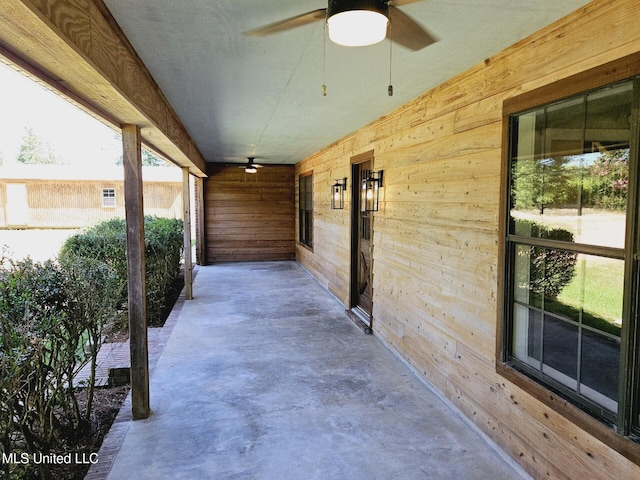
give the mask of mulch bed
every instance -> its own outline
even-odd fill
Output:
[[[95,388],[92,412],[90,420],[90,424],[86,430],[75,433],[60,444],[53,453],[64,455],[71,453],[73,459],[79,459],[87,463],[77,463],[49,465],[49,471],[46,477],[55,480],[83,480],[91,465],[90,455],[99,451],[102,442],[114,421],[129,391],[129,386],[108,388]],[[81,409],[85,403],[85,397],[84,392],[80,392],[78,398]]]

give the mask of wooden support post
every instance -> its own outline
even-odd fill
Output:
[[[195,180],[196,198],[196,217],[197,221],[196,226],[196,260],[199,265],[207,265],[206,256],[206,238],[205,234],[206,230],[204,200],[204,179],[197,176]]]
[[[148,347],[147,338],[146,307],[144,221],[141,144],[140,128],[136,125],[125,125],[122,129],[124,169],[125,204],[127,235],[127,272],[130,351],[131,364],[130,372],[132,403],[133,420],[148,418],[150,414],[149,389]]]
[[[185,299],[190,300],[193,298],[192,287],[193,286],[192,263],[191,232],[191,219],[190,196],[190,183],[189,167],[182,167],[183,177],[183,190],[182,194],[183,206],[184,243],[184,272],[185,294]]]

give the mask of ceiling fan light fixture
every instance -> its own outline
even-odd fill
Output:
[[[254,164],[255,157],[247,157],[248,162],[246,164],[244,169],[245,173],[253,174],[257,173],[257,168],[261,167],[262,166],[255,163]]]
[[[337,44],[345,46],[365,46],[372,45],[381,41],[386,37],[389,20],[387,3],[380,0],[330,0],[327,12],[327,26],[330,40]]]

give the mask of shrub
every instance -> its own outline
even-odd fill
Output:
[[[165,302],[165,297],[172,282],[180,274],[180,263],[183,251],[183,220],[151,217],[145,217],[145,224],[146,285],[147,303],[147,318],[149,323],[157,320],[161,313]]]
[[[575,266],[577,262],[577,253],[559,249],[551,249],[543,247],[531,246],[529,250],[530,265],[529,286],[533,292],[554,298],[558,296],[562,290],[573,278],[575,274]],[[559,228],[549,228],[531,221],[516,220],[516,232],[528,232],[529,236],[536,238],[543,238],[566,242],[573,242],[574,236],[570,231]]]
[[[102,335],[104,327],[111,324],[118,314],[118,301],[123,287],[114,270],[105,263],[91,259],[79,257],[72,262],[68,261],[62,264],[65,275],[67,299],[67,313],[79,331],[82,339],[86,339],[86,345],[79,345],[81,359],[85,353],[91,364],[89,380],[87,386],[87,399],[83,418],[88,419],[92,408],[97,355],[102,343]]]
[[[183,244],[183,220],[152,217],[146,216],[145,221],[145,235],[147,323],[151,323],[157,319],[161,312],[169,285],[179,275]],[[81,257],[102,261],[112,267],[123,286],[119,300],[124,310],[126,308],[127,292],[126,224],[124,219],[112,219],[90,228],[84,232],[69,238],[62,247],[59,256],[60,260]],[[121,326],[126,329],[126,324]]]
[[[90,402],[85,412],[80,412],[74,389],[74,376],[87,359],[83,346],[85,338],[94,339],[98,336],[103,324],[116,312],[113,306],[114,290],[118,288],[113,273],[104,263],[77,262],[59,265],[52,262],[36,263],[28,258],[18,262],[0,260],[0,442],[3,453],[16,452],[49,452],[66,430],[77,430],[87,423],[90,413]],[[46,475],[46,465],[36,466],[7,465],[3,465],[5,477],[32,475],[37,468],[41,477]],[[94,362],[100,344],[94,341],[91,353]],[[89,389],[88,395],[92,396],[93,390]]]
[[[2,270],[0,297],[1,355],[2,409],[5,416],[3,423],[3,448],[10,446],[13,432],[20,432],[29,451],[44,450],[51,444],[56,428],[54,409],[58,402],[67,403],[62,399],[69,393],[65,388],[69,363],[76,357],[69,351],[68,344],[75,341],[65,329],[65,302],[63,274],[57,266],[50,262],[39,264],[27,259],[17,263],[11,263],[9,270]]]
[[[81,233],[69,237],[62,246],[59,255],[59,259],[64,262],[72,258],[82,257],[101,261],[107,264],[114,270],[118,277],[126,279],[127,268],[126,253],[126,230],[125,220],[117,218],[106,221],[92,227]],[[126,300],[126,293],[124,299]]]

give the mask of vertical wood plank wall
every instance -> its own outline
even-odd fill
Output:
[[[255,174],[245,174],[244,170],[235,166],[210,165],[208,169],[208,176],[205,189],[205,219],[207,262],[281,260],[293,259],[295,255],[294,246],[294,167],[290,165],[284,166],[264,166]]]
[[[26,185],[29,211],[29,228],[77,228],[98,223],[116,217],[125,218],[124,197],[124,181],[54,180],[36,180],[32,179],[20,180],[10,180],[0,179],[0,228],[6,227],[6,184],[11,183],[22,183]],[[182,218],[181,184],[177,182],[144,182],[144,214],[170,218]],[[102,188],[114,188],[116,207],[102,207]]]
[[[640,50],[640,0],[597,0],[434,89],[419,98],[297,164],[295,175],[314,170],[314,251],[296,246],[296,259],[347,306],[349,294],[350,195],[346,196],[345,210],[330,210],[330,187],[336,178],[348,177],[351,187],[350,157],[374,149],[374,170],[385,170],[380,209],[374,216],[373,316],[375,333],[409,362],[419,372],[536,478],[640,478],[639,467],[496,373],[495,361],[498,312],[500,194],[502,159],[502,102],[508,98]]]

